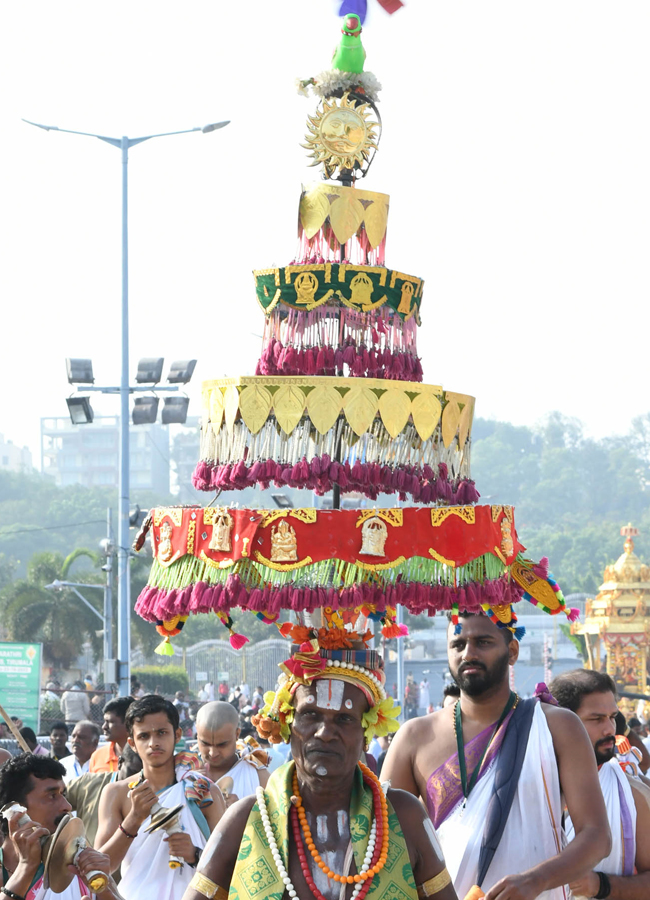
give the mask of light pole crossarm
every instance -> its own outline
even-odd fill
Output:
[[[70,588],[85,605],[99,618],[103,625],[105,624],[104,617],[77,589],[77,584],[68,582],[55,580],[52,584],[44,586],[50,590],[59,590],[65,587]],[[79,584],[78,586],[86,588],[97,588],[104,590],[104,585]]]

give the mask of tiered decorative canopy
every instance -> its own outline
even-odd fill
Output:
[[[193,477],[196,488],[207,491],[239,490],[252,485],[308,488],[318,495],[334,490],[334,508],[341,493],[355,492],[373,500],[386,493],[420,505],[412,508],[254,510],[218,507],[153,509],[149,522],[154,558],[149,583],[137,601],[137,612],[167,634],[175,633],[185,615],[215,611],[228,623],[232,608],[246,609],[271,622],[283,611],[346,610],[380,620],[393,635],[395,604],[432,615],[439,610],[485,611],[499,624],[516,630],[512,604],[524,596],[553,613],[564,610],[564,601],[543,560],[537,567],[523,558],[511,506],[474,506],[479,497],[469,472],[474,398],[423,382],[416,340],[423,295],[423,279],[385,265],[389,196],[357,188],[356,181],[367,173],[378,144],[381,128],[376,102],[378,81],[362,69],[363,51],[357,36],[344,28],[347,44],[337,52],[338,67],[300,84],[320,97],[318,111],[308,119],[307,149],[328,180],[302,189],[299,206],[297,255],[286,266],[254,271],[256,296],[266,320],[257,375],[204,382],[201,457]],[[339,68],[345,58],[353,69]]]

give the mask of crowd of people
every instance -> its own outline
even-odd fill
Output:
[[[64,900],[80,900],[90,893],[83,880],[91,870],[106,872],[106,896],[128,900],[281,899],[362,900],[370,887],[375,900],[435,896],[441,900],[485,897],[489,900],[567,900],[572,896],[633,900],[650,896],[650,737],[639,718],[624,719],[618,708],[615,684],[608,675],[587,669],[564,673],[526,700],[510,689],[509,668],[516,664],[519,642],[484,615],[462,616],[459,629],[449,628],[448,655],[452,678],[436,711],[407,717],[393,738],[388,722],[392,703],[382,686],[383,672],[374,651],[353,651],[305,650],[288,660],[276,694],[242,685],[231,691],[206,683],[196,703],[180,692],[171,700],[133,685],[139,696],[114,698],[104,704],[102,729],[89,718],[53,724],[48,753],[28,727],[21,732],[31,752],[0,756],[0,808],[13,802],[26,810],[2,817],[2,890],[9,900],[55,900],[43,878],[41,841],[71,811],[82,820],[90,847],[80,854]],[[176,810],[176,828],[148,828],[161,807]]]

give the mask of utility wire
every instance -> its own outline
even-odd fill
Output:
[[[77,527],[94,524],[104,523],[105,519],[101,519],[97,520],[91,520],[84,522],[63,524],[65,525],[39,527],[27,528],[10,531],[11,530],[0,531],[0,539],[4,537],[10,537],[17,534],[26,533],[31,533],[39,531],[53,530],[57,530],[66,528]]]

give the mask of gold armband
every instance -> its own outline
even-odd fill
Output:
[[[439,892],[446,886],[451,883],[451,879],[447,869],[445,867],[441,872],[421,885],[417,887],[417,892],[419,897],[429,897]]]
[[[189,886],[193,888],[198,892],[202,894],[210,900],[227,900],[228,894],[228,890],[218,885],[206,876],[197,871],[192,878]]]

